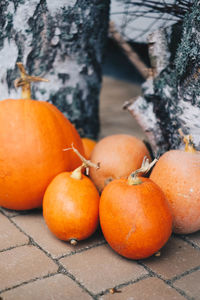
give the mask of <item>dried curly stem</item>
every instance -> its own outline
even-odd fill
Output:
[[[147,173],[155,164],[155,163],[159,160],[155,158],[151,163],[149,163],[149,159],[145,156],[142,163],[141,168],[138,169],[130,174],[128,178],[128,184],[130,185],[134,185],[141,184],[142,182],[142,181],[138,176],[139,173]]]
[[[48,82],[48,80],[43,78],[34,76],[30,76],[27,74],[23,65],[21,62],[18,62],[17,65],[20,71],[20,73],[21,77],[16,79],[14,83],[15,88],[20,87],[22,87],[22,99],[31,99],[31,82]]]
[[[63,151],[73,150],[81,160],[82,161],[82,165],[77,168],[72,172],[71,177],[75,179],[81,179],[82,177],[82,172],[81,172],[84,167],[86,170],[86,175],[89,175],[89,167],[94,167],[92,168],[98,169],[100,168],[100,164],[99,163],[97,164],[92,163],[91,161],[86,159],[85,157],[81,155],[77,149],[73,145],[69,148],[63,149]]]
[[[191,135],[184,135],[184,134],[181,128],[179,128],[178,131],[183,140],[183,141],[185,144],[185,151],[187,152],[196,153],[196,151],[193,141],[193,139]]]

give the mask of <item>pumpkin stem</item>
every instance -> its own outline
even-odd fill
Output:
[[[178,131],[180,135],[183,139],[183,141],[185,144],[185,151],[188,152],[192,153],[196,153],[196,150],[194,145],[192,136],[190,135],[184,135],[182,129],[180,129],[182,128],[178,129]]]
[[[149,163],[149,159],[145,156],[142,163],[141,168],[138,169],[130,174],[128,178],[128,184],[131,185],[137,185],[142,183],[142,181],[138,176],[139,173],[147,173],[155,164],[155,163],[159,160],[155,158],[151,163]]]
[[[20,87],[22,87],[22,99],[31,99],[31,82],[39,82],[43,81],[44,82],[48,82],[48,80],[40,77],[30,76],[27,74],[23,65],[21,62],[18,62],[17,65],[20,71],[20,73],[21,77],[16,79],[14,82],[14,84],[15,88]]]
[[[77,239],[73,238],[69,240],[70,244],[74,246],[77,245],[78,241]]]
[[[73,150],[78,156],[81,160],[82,161],[82,165],[77,168],[72,172],[71,177],[71,178],[78,179],[80,180],[82,177],[82,172],[81,172],[84,167],[86,170],[86,175],[89,175],[89,167],[93,167],[97,169],[99,169],[100,165],[99,163],[97,164],[92,163],[91,161],[86,159],[85,157],[81,155],[77,149],[73,146],[73,143],[71,148],[68,148],[62,150],[64,151]]]

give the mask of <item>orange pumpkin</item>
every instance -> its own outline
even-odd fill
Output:
[[[200,153],[196,151],[192,145],[191,145],[190,136],[185,150],[172,150],[168,151],[162,155],[151,173],[150,178],[157,184],[158,184],[163,191],[171,207],[173,215],[173,232],[180,234],[188,234],[200,230],[200,190],[199,186],[200,178]]]
[[[128,179],[122,179],[114,180],[105,187],[101,195],[99,211],[100,211],[100,224],[105,238],[109,244],[116,252],[125,257],[131,259],[141,259],[149,257],[162,248],[169,238],[172,230],[172,215],[168,204],[162,191],[154,182],[147,178],[139,177],[130,175]]]
[[[79,241],[87,238],[95,232],[99,222],[99,195],[97,189],[89,178],[81,173],[81,169],[86,166],[83,165],[72,172],[64,172],[56,176],[48,186],[45,193],[43,203],[43,215],[46,223],[51,232],[58,238],[65,241],[69,241],[71,244],[75,244]]]
[[[42,101],[37,101],[30,99],[30,85],[25,82],[23,86],[22,95],[25,99],[7,99],[0,102],[0,128],[1,126],[0,140],[0,205],[6,208],[18,210],[30,209],[42,206],[42,200],[46,187],[55,176],[59,173],[66,170],[71,170],[81,164],[79,159],[73,152],[65,152],[62,150],[72,144],[83,154],[83,146],[79,135],[74,127],[60,111],[52,104]]]
[[[97,143],[93,140],[89,138],[82,138],[82,141],[85,153],[85,158],[89,160],[91,158],[91,154],[96,144]]]
[[[133,136],[124,134],[117,134],[115,135],[107,136],[99,141],[94,148],[91,157],[91,161],[94,163],[100,163],[100,169],[96,170],[97,169],[92,168],[90,172],[90,176],[92,180],[95,184],[99,191],[102,191],[105,186],[109,181],[123,177],[128,176],[132,171],[140,167],[144,156],[147,156],[150,160],[150,155],[148,150],[143,142],[139,139]]]

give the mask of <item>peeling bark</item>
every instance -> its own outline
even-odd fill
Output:
[[[152,147],[153,153],[157,156],[170,149],[182,148],[182,141],[177,129],[181,128],[185,134],[192,134],[194,142],[198,150],[200,150],[200,2],[195,0],[192,11],[186,16],[182,24],[177,24],[165,29],[161,29],[154,33],[149,37],[150,47],[150,56],[154,77],[148,79],[143,85],[143,96],[138,98],[135,102],[129,105],[128,109],[137,120],[145,132]]]
[[[1,99],[20,97],[20,91],[16,91],[13,84],[14,80],[19,74],[16,66],[16,62],[21,61],[30,75],[40,76],[49,79],[50,83],[41,83],[32,87],[32,97],[36,99],[52,101],[71,121],[79,131],[82,136],[87,136],[91,138],[97,138],[99,131],[99,125],[98,102],[101,83],[101,67],[108,29],[109,9],[109,0],[96,0],[92,1],[88,0],[59,0],[55,1],[49,0],[1,0],[0,7],[0,65]]]

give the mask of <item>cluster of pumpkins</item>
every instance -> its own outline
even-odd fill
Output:
[[[109,245],[119,254],[130,259],[142,259],[151,256],[163,247],[171,235],[172,231],[179,234],[187,234],[200,230],[200,191],[199,187],[200,169],[200,154],[194,148],[190,137],[185,137],[186,145],[186,150],[169,150],[156,161],[151,162],[150,154],[143,141],[133,136],[123,134],[107,136],[96,143],[88,138],[81,138],[72,124],[55,106],[47,102],[31,100],[29,89],[30,77],[22,70],[23,79],[19,83],[22,88],[22,99],[8,99],[0,101],[0,124],[1,128],[0,139],[0,206],[10,209],[19,210],[25,210],[43,206],[43,215],[46,223],[51,232],[60,239],[75,245],[78,241],[85,239],[92,235],[100,224],[103,233]],[[142,176],[155,164],[149,177]]]

